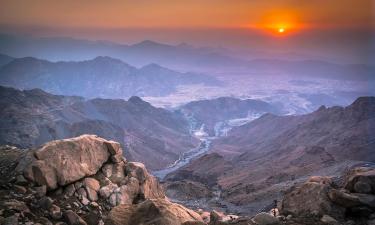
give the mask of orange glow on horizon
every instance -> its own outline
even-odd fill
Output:
[[[300,17],[299,12],[288,9],[281,9],[277,10],[270,11],[264,14],[260,19],[255,27],[259,30],[269,34],[270,35],[278,36],[283,35],[281,36],[291,35],[301,31],[305,27],[300,22]]]
[[[103,28],[113,29],[132,28],[139,28],[143,29],[154,28],[182,29],[199,28],[236,28],[240,27],[255,28],[262,32],[269,26],[273,26],[273,33],[280,27],[280,23],[285,24],[285,33],[300,32],[300,25],[321,28],[340,29],[350,27],[372,29],[373,25],[373,0],[334,0],[298,1],[294,0],[276,1],[253,0],[219,1],[201,1],[197,0],[185,1],[174,1],[158,0],[150,1],[110,0],[106,1],[98,0],[84,1],[68,0],[62,1],[40,0],[33,1],[15,0],[1,0],[0,13],[0,24],[12,27],[39,27],[59,29],[71,28],[75,29],[86,28],[99,30]]]
[[[295,34],[300,32],[306,27],[299,24],[288,23],[284,22],[285,23],[277,23],[261,24],[253,27],[256,29],[265,33],[269,35],[274,35],[278,36],[282,35],[282,36]]]

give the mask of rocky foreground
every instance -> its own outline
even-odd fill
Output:
[[[132,225],[142,224],[165,225],[216,225],[235,224],[239,225],[296,224],[362,224],[366,225],[375,224],[375,170],[367,168],[360,168],[350,171],[340,182],[327,177],[313,177],[301,186],[292,188],[285,196],[278,209],[274,209],[276,217],[268,213],[261,213],[252,218],[224,215],[219,212],[194,211],[173,202],[166,198],[163,190],[156,179],[148,173],[144,165],[140,163],[125,161],[119,143],[103,139],[93,135],[83,135],[75,138],[49,142],[36,149],[24,150],[8,146],[0,147],[0,224],[12,225],[17,224],[30,225],[34,224],[83,225],[89,224]]]

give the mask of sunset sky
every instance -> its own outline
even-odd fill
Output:
[[[341,46],[353,47],[358,51],[364,51],[372,42],[374,27],[374,0],[267,0],[195,0],[183,1],[149,0],[126,1],[114,0],[66,0],[62,1],[54,0],[0,0],[0,26],[1,32],[28,34],[36,36],[66,36],[91,39],[102,39],[125,43],[132,43],[147,39],[171,43],[186,42],[202,46],[208,45],[229,46],[242,48],[257,45],[263,45],[276,44],[281,41],[284,47],[290,48],[290,44],[309,47],[313,46],[318,42],[322,42],[318,47],[325,48],[323,42],[335,49],[343,48]],[[281,28],[284,32],[278,32]],[[278,39],[275,44],[274,38]]]
[[[140,27],[145,28],[155,27],[172,28],[213,27],[218,28],[256,26],[263,24],[267,25],[271,23],[292,23],[299,26],[318,27],[360,27],[365,28],[370,26],[372,5],[370,0],[316,0],[312,1],[290,0],[265,1],[261,0],[236,0],[232,1],[224,0],[192,0],[186,1],[146,0],[131,1],[111,0],[106,1],[98,0],[66,0],[62,1],[54,0],[1,0],[0,19],[2,24],[65,27],[118,28]]]

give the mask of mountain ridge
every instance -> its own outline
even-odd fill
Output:
[[[157,108],[137,97],[132,97],[127,101],[120,99],[97,99],[86,100],[80,97],[74,97],[53,95],[38,89],[21,91],[13,88],[0,87],[1,124],[0,135],[0,143],[14,145],[22,147],[34,147],[47,141],[75,136],[87,133],[113,139],[121,143],[123,147],[127,148],[128,158],[143,162],[151,169],[158,169],[163,168],[178,159],[180,154],[195,147],[198,141],[190,135],[188,122],[180,115],[161,108]],[[157,160],[143,156],[153,154]]]
[[[239,209],[239,213],[257,213],[256,209],[272,204],[273,200],[277,199],[291,186],[304,180],[308,175],[331,176],[337,176],[343,171],[355,166],[370,164],[375,162],[374,146],[375,138],[373,131],[375,130],[375,97],[359,97],[351,105],[344,107],[322,107],[312,113],[301,115],[278,116],[269,113],[241,126],[234,127],[223,137],[213,140],[208,154],[219,154],[223,158],[215,157],[219,164],[225,165],[229,162],[232,166],[226,167],[216,167],[215,176],[206,171],[205,155],[195,160],[167,176],[166,187],[174,187],[173,183],[194,181],[210,187],[211,193],[215,193],[218,188],[221,192],[220,201],[212,203],[216,208],[223,204],[235,211]],[[212,179],[199,179],[210,175]],[[203,201],[213,201],[209,198]],[[169,190],[168,193],[177,190]]]
[[[41,60],[33,57],[17,58],[0,67],[0,84],[17,88],[24,89],[40,88],[47,91],[55,94],[70,95],[77,95],[89,98],[97,97],[116,98],[127,98],[133,95],[148,96],[164,96],[174,92],[178,85],[195,84],[200,84],[217,86],[221,83],[215,78],[206,75],[190,73],[181,73],[160,66],[156,64],[151,64],[141,68],[137,68],[115,58],[104,56],[94,57],[94,59],[76,62],[68,61],[51,62],[46,60]]]
[[[375,69],[374,65],[370,64],[346,64],[330,63],[329,61],[313,60],[320,57],[291,57],[292,61],[286,54],[279,56],[271,54],[259,54],[252,52],[251,54],[231,53],[227,51],[215,48],[196,47],[190,48],[150,41],[145,41],[129,45],[103,41],[93,41],[68,38],[38,38],[24,37],[0,34],[0,48],[5,53],[16,57],[33,56],[54,61],[69,60],[81,61],[101,55],[106,55],[117,58],[139,67],[152,63],[156,63],[165,67],[180,71],[188,71],[210,73],[212,74],[225,71],[229,73],[247,73],[260,72],[265,75],[277,72],[281,74],[294,75],[308,77],[312,76],[324,79],[360,81],[374,80],[373,76]]]

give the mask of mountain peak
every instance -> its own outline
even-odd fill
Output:
[[[371,96],[362,96],[364,97],[359,97],[351,104],[354,105],[362,105],[367,104],[365,105],[370,104],[375,104],[375,97]]]
[[[138,103],[145,103],[145,101],[143,101],[140,97],[136,96],[131,96],[128,100],[129,102],[137,104]]]
[[[355,100],[349,107],[357,111],[361,111],[365,110],[365,111],[369,110],[373,112],[375,112],[375,97],[366,96],[364,97],[360,97]]]
[[[98,56],[91,60],[86,61],[94,64],[107,65],[111,66],[114,65],[114,64],[123,66],[123,67],[135,69],[133,66],[119,59],[110,57],[108,56]]]
[[[106,62],[122,62],[122,63],[124,62],[119,59],[114,58],[107,56],[98,56],[94,58],[93,61]]]
[[[13,62],[17,62],[30,63],[40,62],[47,63],[52,63],[48,61],[43,59],[39,59],[34,57],[27,56],[29,57],[18,58],[14,59]]]
[[[166,48],[172,47],[172,46],[165,44],[149,40],[145,40],[143,41],[132,45],[132,47],[143,47],[147,48],[152,47],[168,47]]]
[[[153,63],[151,63],[146,65],[140,68],[143,69],[157,69],[164,68],[159,65],[160,64]]]
[[[184,42],[183,42],[179,44],[178,43],[177,47],[185,49],[194,49],[194,46],[188,44]]]
[[[137,44],[141,44],[145,45],[150,44],[150,45],[154,44],[158,44],[160,43],[150,40],[145,40],[140,42]]]
[[[324,105],[321,105],[318,109],[317,111],[323,111],[328,108]]]

